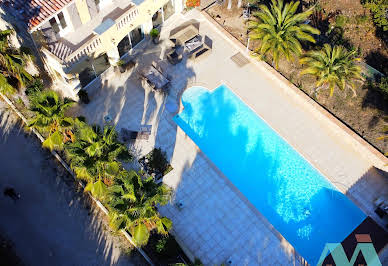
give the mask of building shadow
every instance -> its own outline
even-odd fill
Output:
[[[371,108],[379,110],[383,115],[387,115],[388,113],[388,100],[381,90],[380,89],[375,83],[376,83],[378,79],[376,79],[376,81],[365,82],[362,89],[367,90],[362,100],[362,108]]]
[[[388,57],[377,50],[373,51],[372,51],[366,55],[364,59],[366,63],[384,74],[385,75],[387,75],[388,73]]]
[[[387,189],[388,185],[388,173],[375,167],[371,167],[353,184],[347,189],[346,194],[367,216],[341,243],[349,262],[356,249],[357,243],[372,243],[374,248],[380,259],[386,258],[388,250],[387,251],[388,239],[388,215],[381,216],[375,211],[377,208],[377,199],[384,199],[386,203],[388,200],[388,193]],[[365,258],[361,252],[357,256],[354,265],[367,265]],[[333,255],[329,254],[324,260],[323,265],[331,264],[334,265]],[[357,235],[368,235],[370,240],[359,240]],[[384,264],[384,261],[380,261]]]
[[[2,174],[0,176],[0,187],[1,193],[6,186],[12,186],[22,197],[15,203],[1,194],[0,207],[4,214],[0,222],[2,229],[7,231],[15,245],[16,252],[26,264],[55,265],[66,263],[77,265],[85,265],[89,264],[100,265],[146,265],[141,256],[134,250],[131,257],[126,256],[123,250],[130,250],[130,246],[126,244],[118,248],[123,243],[128,243],[125,239],[121,239],[110,232],[107,219],[91,201],[90,197],[85,197],[83,190],[68,172],[55,160],[50,152],[41,148],[41,142],[33,135],[24,134],[20,124],[15,123],[12,128],[1,126],[0,150],[14,150],[6,154],[2,152],[1,159]],[[6,137],[3,132],[7,132]]]
[[[358,180],[347,189],[346,195],[360,207],[366,214],[374,219],[378,223],[385,228],[388,223],[388,217],[384,218],[379,217],[375,212],[376,207],[377,207],[375,203],[378,198],[386,198],[388,201],[388,193],[387,189],[388,185],[388,173],[380,169],[372,167],[362,175]]]

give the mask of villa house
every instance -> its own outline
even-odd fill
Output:
[[[134,47],[142,41],[151,29],[158,27],[175,13],[181,12],[184,4],[182,0],[54,0],[5,0],[6,4],[16,17],[24,22],[39,51],[47,69],[54,78],[63,82],[67,94],[74,95],[110,66],[114,65]]]

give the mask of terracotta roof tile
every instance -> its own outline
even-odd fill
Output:
[[[24,19],[28,26],[29,31],[43,22],[48,18],[57,12],[69,3],[74,0],[4,0],[0,1],[10,6],[18,12],[20,16]]]

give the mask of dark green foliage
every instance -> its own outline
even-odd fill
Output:
[[[11,30],[0,31],[0,92],[8,94],[13,94],[16,90],[18,88],[24,87],[27,82],[33,79],[31,75],[25,70],[26,63],[31,57],[20,49],[17,49],[11,46],[9,42],[9,37],[14,32]]]
[[[78,95],[82,103],[87,104],[90,102],[90,99],[89,99],[87,91],[83,89],[81,89],[78,93]]]
[[[367,22],[369,18],[368,17],[367,15],[357,15],[355,18],[357,24],[363,24]]]
[[[375,81],[369,81],[368,83],[368,87],[375,90],[380,92],[387,101],[388,99],[388,77],[383,77],[379,75],[375,77]]]
[[[388,31],[388,14],[387,16],[388,10],[388,0],[362,0],[361,3],[366,7],[370,9],[372,13],[374,23],[384,31]]]
[[[31,81],[27,83],[27,87],[25,91],[25,93],[27,96],[31,96],[36,93],[42,92],[44,88],[44,86],[42,80],[38,77],[33,77],[35,78]]]
[[[163,238],[159,240],[158,241],[155,247],[156,252],[161,253],[166,249],[167,239],[168,238]]]
[[[336,26],[341,27],[341,28],[345,26],[345,25],[348,21],[348,18],[346,16],[340,15],[336,17],[335,22]]]
[[[115,176],[114,183],[108,189],[108,196],[106,202],[110,211],[110,225],[115,230],[125,229],[129,231],[133,237],[136,243],[140,246],[147,244],[150,235],[150,231],[155,230],[160,234],[167,235],[172,226],[172,222],[165,217],[160,217],[156,207],[158,205],[163,205],[167,204],[171,197],[171,191],[165,184],[158,185],[154,182],[152,177],[143,177],[134,171],[128,171],[122,170]]]
[[[72,168],[77,175],[78,178],[83,179],[89,183],[94,183],[102,179],[106,185],[110,185],[115,177],[121,170],[121,165],[117,160],[130,161],[132,158],[127,149],[123,144],[118,141],[116,130],[111,126],[105,126],[103,129],[98,126],[90,126],[84,122],[76,119],[74,125],[75,142],[68,143],[65,147],[66,155]]]
[[[51,90],[46,91],[38,91],[29,95],[30,103],[30,110],[34,113],[34,117],[31,118],[27,126],[38,130],[47,136],[46,140],[43,142],[43,146],[52,150],[54,149],[63,149],[63,144],[69,141],[73,141],[72,129],[73,123],[73,118],[65,116],[65,111],[72,106],[74,102],[67,98],[63,99],[55,92]]]
[[[158,29],[154,28],[150,31],[150,36],[153,38],[155,38],[159,36],[159,32]]]
[[[276,68],[278,68],[278,65],[280,58],[284,57],[290,62],[294,56],[299,56],[303,52],[301,42],[307,42],[314,43],[316,42],[312,34],[320,34],[319,30],[305,23],[308,18],[313,12],[312,8],[302,13],[298,12],[299,1],[284,2],[283,0],[272,0],[270,6],[263,5],[259,5],[260,11],[253,13],[254,19],[249,21],[248,28],[250,31],[249,37],[254,40],[259,40],[260,42],[259,47],[255,50],[255,54],[261,58],[267,54],[271,55]]]
[[[151,172],[156,173],[160,173],[164,175],[168,173],[171,169],[169,163],[166,158],[166,153],[164,152],[159,148],[155,148],[154,150],[149,153],[146,157],[148,160],[147,166],[150,168]]]

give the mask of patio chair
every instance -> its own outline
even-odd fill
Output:
[[[170,63],[174,65],[175,65],[181,62],[183,58],[183,56],[178,54],[178,53],[175,52],[177,51],[173,51],[173,52],[167,55],[167,58]]]
[[[212,51],[212,41],[209,37],[205,35],[204,38],[203,45],[200,46],[198,50],[197,48],[194,53],[191,56],[191,58],[197,61],[198,59],[202,59],[203,58],[207,56],[205,55],[209,55]]]

